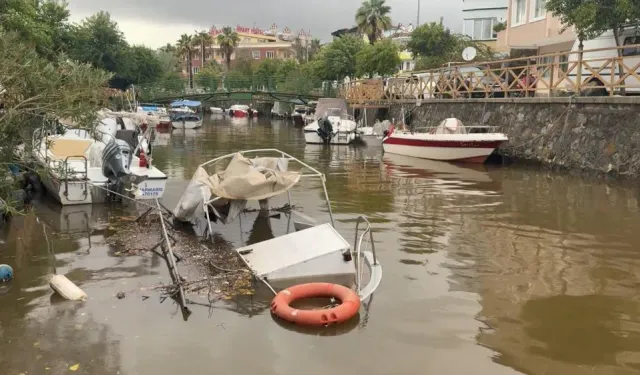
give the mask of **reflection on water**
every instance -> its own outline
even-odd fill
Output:
[[[380,147],[332,147],[304,144],[303,132],[288,122],[214,117],[198,130],[176,130],[156,135],[152,161],[171,178],[163,203],[172,208],[200,162],[241,149],[276,147],[302,159],[325,174],[338,230],[348,239],[353,239],[356,215],[365,213],[373,224],[378,255],[384,267],[384,280],[371,305],[363,309],[359,318],[346,325],[323,330],[308,330],[275,321],[268,312],[269,297],[264,292],[217,304],[213,310],[194,307],[192,318],[185,324],[171,300],[163,301],[146,288],[168,280],[165,264],[156,257],[117,257],[105,240],[112,217],[131,213],[106,207],[64,208],[49,204],[40,205],[38,215],[19,217],[2,229],[1,262],[13,265],[17,277],[11,284],[0,286],[0,368],[11,374],[63,373],[71,364],[80,363],[82,371],[93,374],[171,374],[184,371],[187,362],[195,374],[210,371],[212,362],[221,373],[299,374],[355,373],[360,374],[632,374],[640,372],[640,250],[638,195],[634,189],[525,169],[450,164],[383,154]],[[241,215],[236,222],[226,226],[216,223],[211,238],[215,244],[247,245],[293,230],[287,214],[262,217],[253,212]],[[304,180],[292,190],[293,202],[307,215],[329,221],[319,181]],[[55,302],[46,283],[55,268],[79,284],[91,297],[86,303]],[[49,257],[41,221],[47,224],[57,261]],[[201,214],[193,233],[202,236],[207,226]],[[286,203],[286,198],[272,201],[273,208]],[[114,298],[118,291],[127,292],[124,300]]]

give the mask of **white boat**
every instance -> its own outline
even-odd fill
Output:
[[[275,102],[271,110],[271,117],[274,118],[278,118],[282,119],[287,117],[289,115],[283,110],[283,106],[281,102]]]
[[[210,107],[209,109],[212,114],[222,114],[224,113],[224,109],[217,107]]]
[[[152,165],[147,137],[139,135],[139,129],[130,118],[102,118],[95,130],[95,136],[83,129],[72,129],[67,126],[62,134],[43,134],[42,129],[38,129],[34,134],[32,142],[34,159],[42,169],[40,176],[47,191],[62,205],[102,203],[111,199],[109,190],[122,194],[132,191],[133,198],[142,200],[147,199],[161,198],[164,193],[167,176]]]
[[[235,250],[239,256],[258,278],[274,289],[287,288],[302,282],[333,282],[349,287],[353,287],[362,300],[371,296],[381,282],[382,268],[376,257],[372,231],[367,219],[359,215],[356,222],[355,240],[352,247],[336,230],[323,174],[301,161],[279,150],[273,149],[259,149],[229,154],[209,161],[199,166],[173,212],[175,219],[190,223],[195,217],[199,207],[203,208],[209,233],[214,233],[212,221],[219,225],[228,225],[236,220],[250,201],[258,201],[260,209],[258,215],[269,227],[272,220],[277,220],[281,215],[272,219],[268,212],[270,198],[284,197],[292,207],[292,188],[302,179],[317,179],[323,186],[327,207],[329,222],[319,222],[295,210],[283,213],[289,223],[293,219],[293,226],[287,225],[287,232],[280,236],[259,240]]]
[[[310,110],[311,111],[310,107],[303,105],[296,105],[292,114],[291,113],[291,118],[296,126],[302,126],[306,125],[306,118],[311,115],[310,114]]]
[[[190,114],[184,113],[186,114],[181,114],[177,115],[172,118],[172,125],[174,129],[196,129],[202,127],[202,118],[195,114]]]
[[[389,131],[391,128],[391,122],[387,120],[380,122],[376,122],[372,127],[364,126],[358,127],[358,131],[362,140],[363,139],[368,145],[382,145],[382,141],[384,137],[385,131]]]
[[[155,126],[159,127],[168,128],[171,126],[171,119],[169,113],[166,108],[158,104],[148,103],[142,103],[137,106],[137,113],[146,113],[150,119],[150,123],[146,123],[142,125],[142,129],[146,129],[146,126]]]
[[[169,112],[173,114],[195,114],[196,112],[192,109],[186,106],[181,106],[183,107],[175,107],[170,109]]]
[[[459,119],[453,118],[447,118],[439,126],[416,129],[424,132],[406,131],[392,128],[383,141],[383,148],[385,153],[395,154],[434,160],[479,163],[484,163],[491,153],[504,142],[508,141],[508,137],[504,133],[495,132],[492,126],[473,126],[465,127]]]
[[[304,127],[305,142],[313,144],[327,144],[344,145],[349,144],[358,139],[360,135],[357,130],[357,124],[353,117],[347,114],[347,102],[343,99],[337,99],[323,98],[319,100],[314,117],[314,121]]]

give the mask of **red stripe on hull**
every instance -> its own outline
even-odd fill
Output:
[[[383,144],[423,147],[461,148],[492,148],[494,149],[500,146],[504,141],[449,141],[427,140],[411,139],[395,137],[388,137],[383,140]]]
[[[236,117],[247,117],[248,115],[248,113],[247,112],[234,110],[233,114],[235,118]]]

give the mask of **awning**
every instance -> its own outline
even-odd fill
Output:
[[[201,106],[201,102],[200,101],[182,100],[178,100],[171,103],[171,107],[181,107],[185,106],[190,107],[197,107]]]
[[[572,33],[567,33],[562,34],[551,37],[541,39],[533,41],[533,42],[521,45],[509,45],[509,49],[535,49],[552,45],[570,42],[574,42],[576,40],[576,36]]]

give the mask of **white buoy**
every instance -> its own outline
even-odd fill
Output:
[[[64,298],[68,300],[79,301],[83,301],[87,299],[87,294],[67,278],[63,275],[54,275],[51,279],[49,284],[54,291]]]

